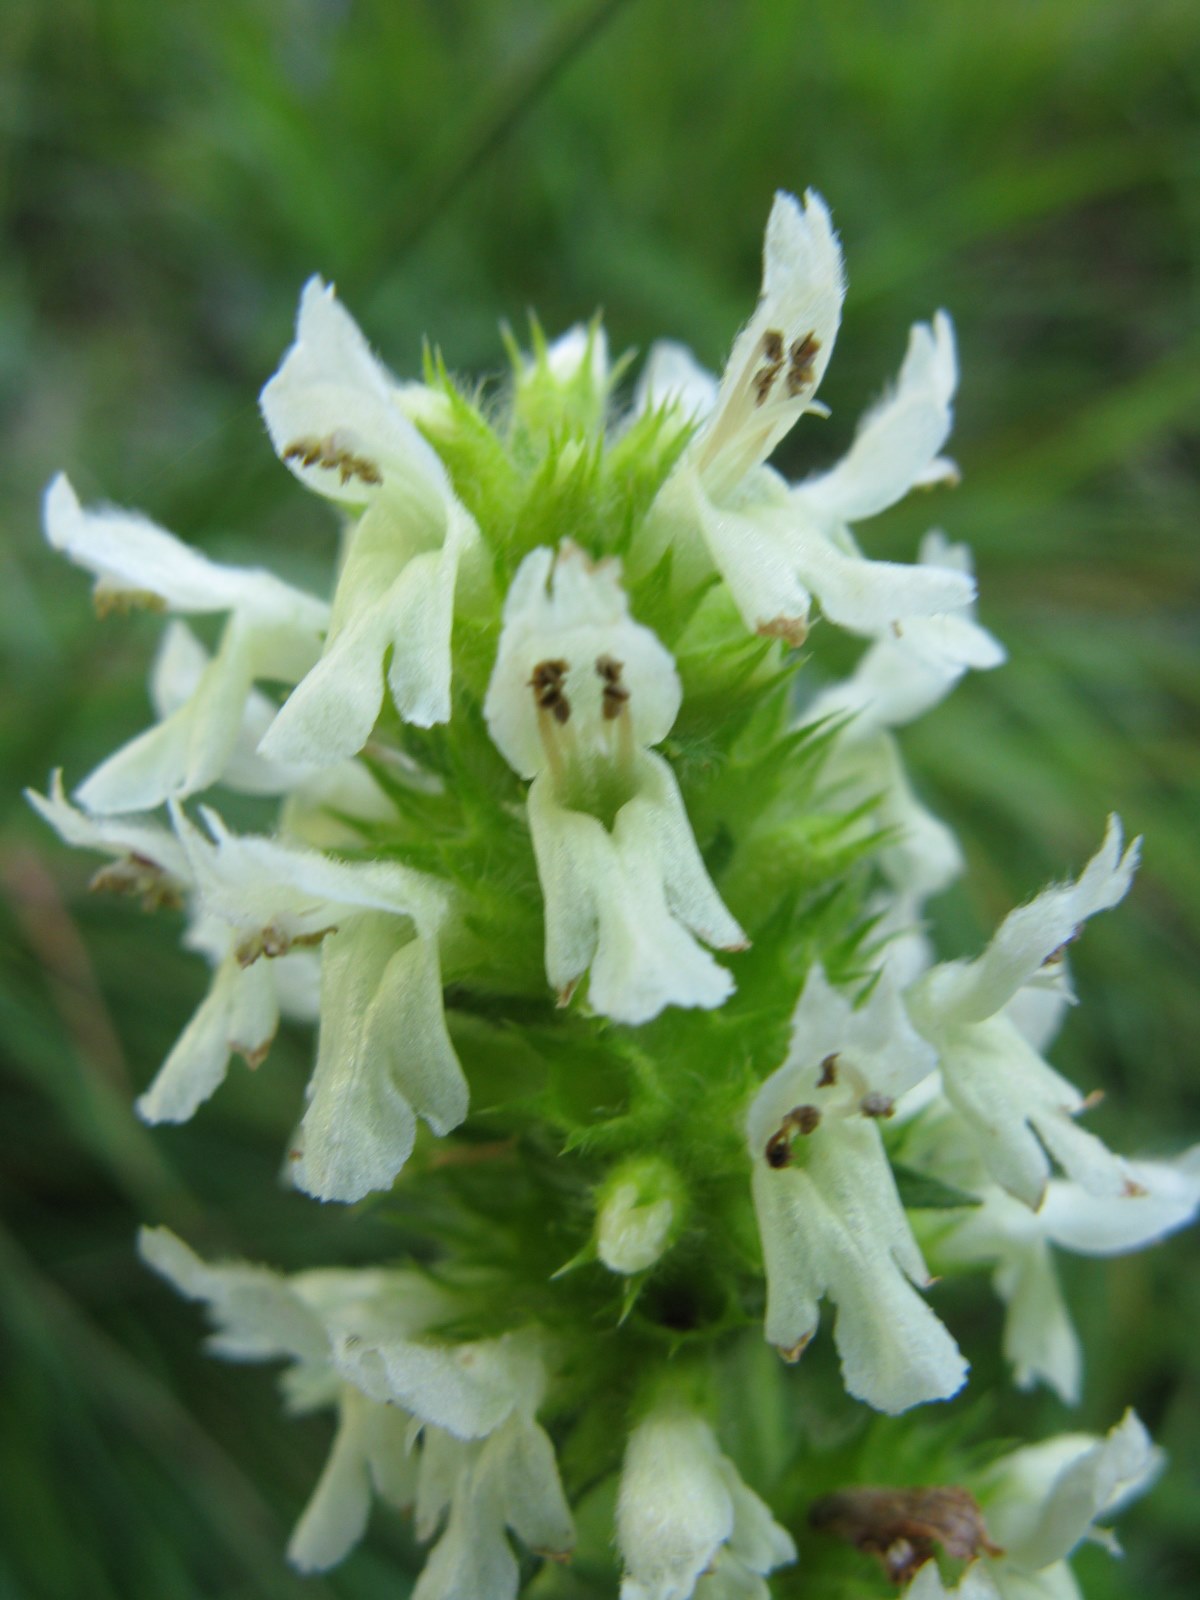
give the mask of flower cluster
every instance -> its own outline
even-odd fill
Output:
[[[973,1456],[944,1485],[864,1487],[841,1451],[838,1484],[813,1454],[810,1479],[755,1457],[722,1408],[735,1369],[752,1370],[766,1415],[825,1415],[846,1404],[802,1357],[829,1301],[844,1388],[911,1441],[926,1403],[954,1397],[969,1368],[936,1304],[930,1268],[993,1267],[1016,1381],[1079,1396],[1080,1352],[1052,1266],[1052,1246],[1099,1255],[1137,1248],[1190,1221],[1200,1203],[1198,1159],[1124,1160],[1080,1124],[1090,1102],[1042,1054],[1072,994],[1064,951],[1088,921],[1128,893],[1139,855],[1114,818],[1084,871],[1012,912],[974,959],[936,962],[922,922],[927,902],[961,870],[959,847],[906,779],[895,732],[1004,652],[976,619],[970,553],[931,530],[910,564],[868,556],[853,530],[905,496],[958,481],[946,448],[958,371],[948,315],[914,326],[895,385],[867,412],[838,464],[791,484],[767,462],[815,399],[837,335],[846,280],[827,207],[779,194],[767,225],[761,298],[717,379],[678,345],[655,346],[626,405],[599,325],[535,344],[496,392],[465,393],[430,356],[422,383],[395,380],[327,284],[304,289],[294,343],[262,394],[263,420],[281,462],[341,513],[341,555],[328,601],[259,570],[212,562],[135,513],[85,508],[62,476],[47,491],[48,540],[94,578],[98,609],[172,612],[150,680],[155,720],[66,796],[60,776],[32,803],[67,842],[109,857],[95,884],[184,912],[186,941],[213,969],[207,992],[136,1108],[149,1123],[186,1121],[220,1088],[235,1055],[262,1064],[283,1018],[317,1027],[315,1065],[287,1147],[291,1183],[318,1200],[394,1207],[423,1246],[401,1265],[280,1275],[262,1266],[205,1263],[163,1228],[142,1234],[145,1261],[213,1318],[215,1352],[233,1360],[280,1360],[289,1408],[337,1412],[332,1450],[288,1551],[301,1571],[331,1567],[363,1536],[372,1494],[414,1513],[417,1540],[432,1543],[417,1600],[509,1600],[530,1577],[542,1596],[615,1593],[614,1531],[624,1600],[761,1598],[802,1537],[820,1589],[820,1537],[797,1534],[804,1501],[828,1492],[814,1523],[850,1539],[916,1600],[1072,1593],[1065,1558],[1099,1516],[1150,1480],[1158,1458],[1132,1414],[1103,1441],[1073,1435],[1017,1451],[981,1473]],[[216,787],[257,800],[265,831],[240,834],[198,799]],[[819,620],[865,641],[844,681],[821,670]],[[224,618],[211,653],[182,618]]]

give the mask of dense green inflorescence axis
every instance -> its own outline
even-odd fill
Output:
[[[836,336],[844,290],[841,250],[823,201],[778,195],[767,226],[761,299],[717,379],[676,344],[611,363],[600,321],[524,350],[508,335],[508,377],[470,392],[427,350],[422,382],[400,383],[382,366],[332,289],[316,279],[303,290],[295,340],[260,401],[280,461],[339,513],[341,555],[328,601],[256,569],[216,565],[133,512],[84,509],[61,476],[45,497],[49,541],[95,577],[97,606],[171,612],[151,678],[155,721],[66,796],[60,777],[31,801],[68,842],[108,855],[100,885],[187,908],[188,942],[212,967],[211,986],[137,1107],[149,1123],[186,1121],[219,1089],[235,1056],[262,1063],[283,1016],[316,1024],[316,1059],[285,1164],[293,1185],[316,1201],[370,1207],[395,1230],[395,1258],[375,1269],[314,1269],[286,1277],[265,1266],[203,1260],[165,1228],[143,1230],[143,1258],[185,1296],[206,1304],[220,1355],[280,1362],[288,1407],[336,1414],[332,1451],[287,1551],[302,1572],[330,1569],[362,1538],[373,1497],[414,1512],[419,1600],[616,1595],[628,1600],[870,1596],[902,1587],[911,1600],[1012,1600],[1072,1590],[1066,1558],[1109,1509],[1150,1482],[1159,1458],[1132,1412],[1109,1431],[1005,1450],[970,1399],[946,1412],[969,1370],[934,1274],[989,1268],[1005,1310],[1004,1355],[1018,1381],[1079,1397],[1080,1351],[1053,1269],[1054,1248],[1103,1255],[1142,1246],[1190,1220],[1200,1201],[1195,1155],[1141,1163],[1116,1156],[1079,1121],[1090,1102],[1043,1058],[1071,992],[1065,951],[1087,920],[1127,894],[1138,860],[1115,818],[1084,871],[1013,912],[974,960],[935,961],[924,907],[962,868],[957,843],[909,786],[895,732],[1004,652],[975,619],[969,553],[933,529],[912,564],[869,559],[853,529],[905,496],[958,481],[945,447],[958,374],[946,314],[914,327],[896,384],[865,415],[843,460],[795,485],[766,464],[777,443],[810,411]],[[237,833],[211,802],[217,790],[279,803],[269,832]],[[834,627],[864,642],[849,678],[830,675],[820,641]],[[224,617],[211,652],[181,618]]]

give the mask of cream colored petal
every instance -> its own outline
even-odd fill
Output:
[[[314,631],[324,626],[329,612],[325,603],[286,584],[265,570],[227,566],[212,562],[139,514],[108,507],[93,511],[83,510],[66,476],[60,474],[48,486],[43,507],[48,542],[74,563],[95,574],[97,600],[103,603],[151,602],[169,610],[186,613],[241,611],[260,620],[270,618]]]

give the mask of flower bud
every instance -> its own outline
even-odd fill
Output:
[[[627,1161],[614,1169],[599,1194],[595,1241],[600,1259],[611,1271],[625,1275],[646,1271],[660,1259],[677,1236],[684,1205],[684,1190],[677,1171],[657,1156]]]

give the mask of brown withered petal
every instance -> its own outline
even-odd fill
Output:
[[[954,1559],[969,1560],[981,1554],[998,1556],[1004,1553],[989,1537],[980,1507],[968,1490],[957,1486],[922,1486],[906,1488],[855,1487],[838,1491],[819,1499],[809,1508],[809,1525],[843,1540],[879,1560],[891,1583],[904,1584],[934,1555],[937,1544]]]

